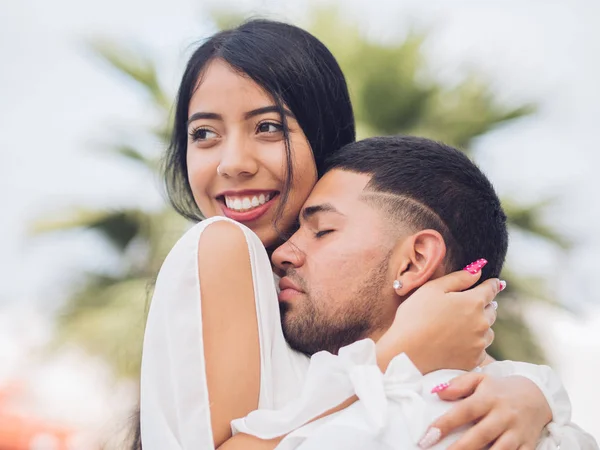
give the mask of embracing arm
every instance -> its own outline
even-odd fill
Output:
[[[264,440],[244,433],[238,433],[220,446],[217,450],[272,450],[276,448],[278,444],[282,441],[283,437],[268,440]]]
[[[495,316],[492,309],[484,307],[492,301],[498,291],[498,280],[488,280],[476,288],[461,293],[480,278],[464,271],[455,273],[432,282],[418,290],[400,307],[392,325],[375,346],[366,344],[351,357],[344,348],[337,357],[327,353],[318,353],[311,359],[311,367],[319,367],[314,376],[324,378],[310,384],[311,388],[304,387],[304,398],[276,414],[272,411],[255,411],[245,418],[234,421],[234,427],[238,432],[252,434],[265,439],[280,437],[308,423],[346,408],[357,400],[353,385],[344,382],[344,373],[352,363],[360,365],[362,360],[368,367],[376,363],[384,373],[392,359],[402,352],[406,352],[420,370],[426,372],[449,366],[466,369],[474,367],[484,359],[485,349],[490,342],[489,328]],[[326,394],[321,389],[334,383],[336,389],[329,389]],[[447,320],[453,315],[458,315],[456,322]],[[290,419],[282,423],[280,413]]]
[[[576,450],[598,450],[592,437],[570,422],[571,406],[567,393],[556,374],[548,367],[519,362],[505,361],[492,363],[484,368],[484,373],[471,373],[460,376],[453,380],[438,394],[442,400],[458,401],[455,407],[434,422],[432,426],[440,430],[441,439],[453,430],[473,422],[478,422],[449,448],[455,450],[478,449],[495,441],[493,449],[520,448],[556,449],[561,447]]]
[[[251,268],[247,242],[242,230],[234,224],[222,221],[210,224],[201,236],[198,249],[198,269],[201,289],[202,319],[206,371],[214,446],[218,447],[231,436],[230,421],[238,417],[242,417],[258,407],[260,376],[260,355],[258,329]]]

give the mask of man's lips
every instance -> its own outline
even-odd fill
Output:
[[[280,279],[279,285],[280,291],[278,295],[279,301],[290,301],[295,297],[303,293],[302,289],[289,278],[288,277],[284,277]]]

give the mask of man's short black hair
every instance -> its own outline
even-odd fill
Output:
[[[484,269],[482,279],[499,276],[506,256],[508,241],[506,218],[499,199],[491,183],[478,167],[463,153],[450,146],[424,138],[408,136],[391,136],[371,138],[346,145],[329,159],[327,170],[338,169],[373,176],[365,189],[365,193],[383,193],[388,195],[375,195],[379,204],[417,229],[434,229],[442,234],[447,245],[446,267],[448,271],[458,270],[479,258],[487,258],[488,264]]]

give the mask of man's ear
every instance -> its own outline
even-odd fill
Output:
[[[396,280],[400,281],[399,287],[395,290],[398,296],[406,296],[424,284],[435,276],[439,276],[446,253],[446,247],[444,239],[438,231],[427,229],[418,232],[410,236],[403,241],[397,250],[397,258],[394,258],[396,264]]]

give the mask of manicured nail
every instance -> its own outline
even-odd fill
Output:
[[[498,305],[497,301],[493,301],[492,300],[491,305],[495,311],[496,310],[498,309]]]
[[[468,265],[464,268],[464,270],[474,275],[478,273],[488,262],[486,259],[480,259]]]
[[[417,445],[421,448],[425,449],[429,448],[434,445],[440,440],[441,434],[441,430],[435,427],[431,427]]]
[[[502,280],[500,280],[499,283],[499,292],[503,291],[506,287],[507,285],[506,281]]]
[[[432,394],[435,394],[443,391],[447,389],[450,385],[449,383],[441,383],[433,388],[431,391]]]

